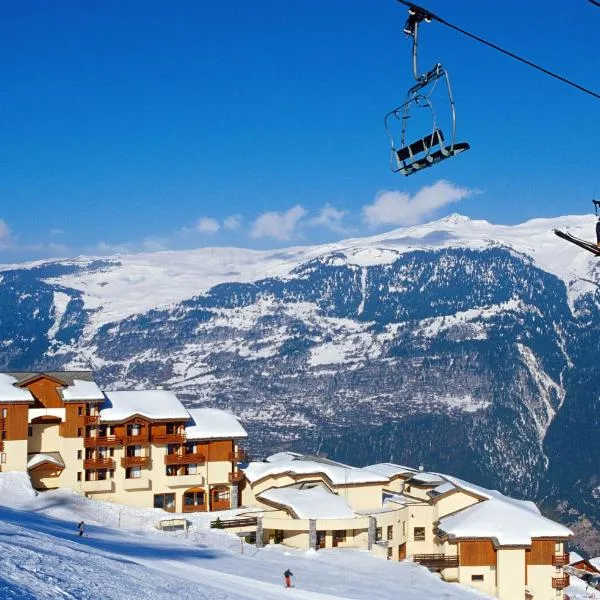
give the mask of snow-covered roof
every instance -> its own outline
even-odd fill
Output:
[[[100,417],[100,422],[108,422],[123,421],[137,415],[153,420],[189,420],[189,414],[175,394],[166,390],[142,390],[140,391],[119,391],[105,392],[105,401],[101,408]]]
[[[457,489],[457,488],[452,482],[446,482],[427,492],[430,497],[436,497],[447,493]]]
[[[0,373],[0,402],[24,402],[22,401],[32,402],[35,400],[29,390],[17,387],[14,386],[18,381],[18,379],[5,373]]]
[[[61,468],[66,467],[60,453],[56,452],[52,452],[50,453],[40,453],[32,455],[28,458],[27,469],[29,470],[34,468],[39,465],[47,462],[55,465]]]
[[[268,462],[252,462],[244,470],[245,476],[251,483],[267,476],[289,473],[299,475],[305,474],[320,473],[326,476],[333,484],[338,485],[365,483],[386,483],[389,479],[366,469],[353,467],[327,460],[305,457],[299,458],[292,454],[286,457],[280,453],[275,461],[267,459]]]
[[[417,470],[412,468],[392,463],[380,463],[366,466],[365,469],[385,477],[390,478],[399,475],[411,475],[417,472]]]
[[[383,507],[390,503],[403,506],[413,504],[418,504],[422,502],[414,498],[409,497],[399,493],[389,492],[383,492]]]
[[[589,561],[594,567],[600,570],[600,557],[596,557],[594,558],[590,558]]]
[[[64,401],[85,401],[104,400],[104,395],[100,389],[94,381],[75,379],[71,385],[61,390],[61,394]]]
[[[492,538],[501,546],[512,545],[530,545],[532,538],[546,537],[553,538],[565,538],[573,535],[568,528],[542,516],[536,506],[532,503],[528,503],[510,498],[495,491],[489,491],[489,498],[440,520],[439,527],[451,537],[460,538]]]
[[[248,437],[246,431],[236,416],[229,412],[223,410],[210,408],[189,409],[191,419],[187,424],[185,430],[186,437],[191,440],[204,439],[219,439],[242,438]]]
[[[445,483],[444,477],[439,474],[430,472],[417,472],[410,478],[410,482],[419,485],[432,485],[436,486]]]
[[[283,451],[271,455],[264,459],[264,462],[276,462],[280,460],[293,460],[297,458],[300,458],[304,455],[289,451]]]
[[[289,487],[270,489],[259,494],[258,498],[287,507],[300,519],[332,519],[355,518],[356,516],[344,498],[331,492],[322,486],[318,486],[308,489],[300,489]]]
[[[574,551],[570,551],[569,554],[569,564],[570,564],[584,560],[582,556],[581,555]]]

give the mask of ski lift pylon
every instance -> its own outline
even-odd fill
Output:
[[[456,141],[456,116],[455,105],[448,73],[439,62],[432,69],[422,74],[418,71],[418,33],[420,22],[428,22],[432,19],[428,12],[412,5],[403,31],[413,39],[412,52],[413,77],[417,82],[408,90],[406,102],[389,112],[385,117],[385,127],[391,144],[391,167],[393,172],[398,172],[407,176],[470,149],[469,143]],[[451,115],[451,139],[448,145],[438,122],[431,97],[440,79],[444,81],[447,89]],[[432,128],[430,133],[411,143],[407,143],[408,124],[412,111],[421,108],[428,110],[432,118]],[[395,120],[400,121],[400,144],[397,145],[393,132],[393,124]]]

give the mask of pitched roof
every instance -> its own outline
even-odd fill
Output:
[[[62,469],[66,466],[59,452],[49,452],[47,453],[40,453],[29,455],[28,459],[27,468],[29,470],[33,469],[38,466],[45,463],[49,463]]]
[[[137,415],[144,417],[150,420],[189,420],[189,414],[181,402],[173,392],[165,390],[141,390],[137,391],[116,391],[104,392],[106,398],[100,410],[100,422],[118,422],[127,420]]]
[[[0,402],[34,402],[34,399],[29,390],[17,387],[18,379],[12,375],[7,373],[0,373]]]
[[[17,379],[18,384],[22,384],[22,383],[39,376],[47,376],[65,383],[67,385],[73,385],[75,379],[86,381],[94,381],[93,371],[89,370],[82,370],[80,371],[62,371],[28,372],[6,372],[4,373]]]
[[[247,438],[247,433],[237,417],[228,411],[211,408],[197,408],[188,411],[191,418],[186,425],[185,432],[187,438],[191,440],[206,439],[224,439]]]

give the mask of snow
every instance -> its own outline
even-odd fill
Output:
[[[105,392],[106,399],[100,411],[100,421],[104,422],[123,421],[135,415],[139,415],[154,420],[171,419],[188,420],[190,415],[173,392],[165,390],[141,390],[137,391],[117,391]]]
[[[13,386],[19,380],[5,373],[0,373],[0,402],[34,402],[34,399],[29,390]]]
[[[62,468],[64,468],[65,465],[59,453],[40,453],[31,456],[28,460],[27,467],[28,470],[33,468],[42,463],[47,462],[51,463]]]
[[[454,490],[457,489],[455,485],[450,482],[446,482],[446,483],[440,485],[435,488],[431,491],[432,494],[439,495],[445,494]]]
[[[424,472],[417,472],[410,478],[409,483],[421,484],[428,485],[432,485],[436,486],[440,484],[444,483],[444,478],[440,475],[436,473]]]
[[[448,600],[475,600],[489,597],[461,585],[443,582],[422,567],[411,562],[386,561],[365,551],[341,548],[304,552],[276,545],[259,550],[222,531],[208,529],[208,520],[216,518],[217,513],[180,514],[194,524],[188,534],[160,532],[152,526],[162,518],[178,517],[155,509],[140,509],[87,499],[66,490],[55,490],[36,495],[30,487],[28,478],[20,473],[0,473],[0,597],[4,599],[69,600],[170,600],[275,600],[288,599],[292,595],[300,600],[372,600],[375,589],[377,598],[383,600],[396,599],[401,588],[403,600],[421,600],[425,598],[444,598]],[[294,574],[294,590],[284,590],[282,574],[289,567]],[[76,536],[77,522],[85,520],[87,536]]]
[[[402,254],[410,251],[452,248],[486,249],[492,247],[504,247],[531,258],[538,267],[559,277],[568,287],[570,300],[596,287],[597,269],[594,257],[557,237],[552,232],[553,228],[568,229],[579,237],[590,237],[594,230],[594,218],[584,215],[532,220],[518,225],[494,225],[482,220],[472,220],[456,214],[427,224],[398,229],[371,237],[349,239],[322,245],[258,251],[238,248],[204,248],[192,250],[116,255],[107,259],[112,264],[100,270],[86,270],[95,258],[83,257],[62,263],[82,267],[79,273],[46,279],[50,283],[81,290],[86,309],[94,311],[88,333],[93,333],[102,325],[156,308],[164,308],[203,293],[218,284],[226,282],[251,282],[270,277],[286,277],[299,265],[318,258],[326,262],[335,256],[336,263],[354,265],[361,268],[389,264]],[[60,311],[62,299],[56,302],[55,319]]]
[[[441,519],[439,527],[451,537],[464,538],[494,538],[499,545],[530,545],[533,538],[547,537],[555,539],[560,538],[566,538],[573,535],[569,529],[544,517],[537,511],[531,509],[523,503],[504,496],[495,491],[492,496],[487,500],[471,506],[459,512]]]
[[[103,400],[105,396],[94,381],[90,381],[74,379],[73,384],[61,390],[62,397],[64,401],[86,401]]]
[[[296,517],[300,519],[335,519],[356,518],[355,514],[351,509],[345,499],[320,486],[307,489],[299,489],[291,487],[273,488],[259,494],[258,498],[285,506],[292,510]]]
[[[364,468],[370,471],[376,473],[384,477],[391,478],[397,475],[411,475],[417,472],[417,469],[391,463],[379,463],[377,464],[369,465]]]
[[[389,479],[366,469],[352,467],[329,461],[318,461],[307,458],[292,458],[288,459],[281,457],[273,462],[251,462],[244,470],[245,476],[252,483],[267,476],[288,473],[297,475],[319,473],[324,474],[333,484],[340,485],[355,483],[387,483]]]
[[[187,439],[193,440],[202,439],[218,439],[243,438],[247,437],[247,433],[236,416],[227,411],[213,408],[200,408],[188,410],[192,420],[186,425],[185,432]]]
[[[71,299],[69,295],[63,292],[56,291],[53,293],[54,317],[54,322],[51,328],[48,330],[47,335],[48,339],[52,340],[59,329],[61,321]]]

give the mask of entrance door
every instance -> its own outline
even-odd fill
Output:
[[[316,532],[317,536],[317,549],[324,549],[326,546],[326,532],[324,531],[318,531]]]
[[[406,544],[404,543],[399,546],[399,560],[405,560],[406,558]]]

